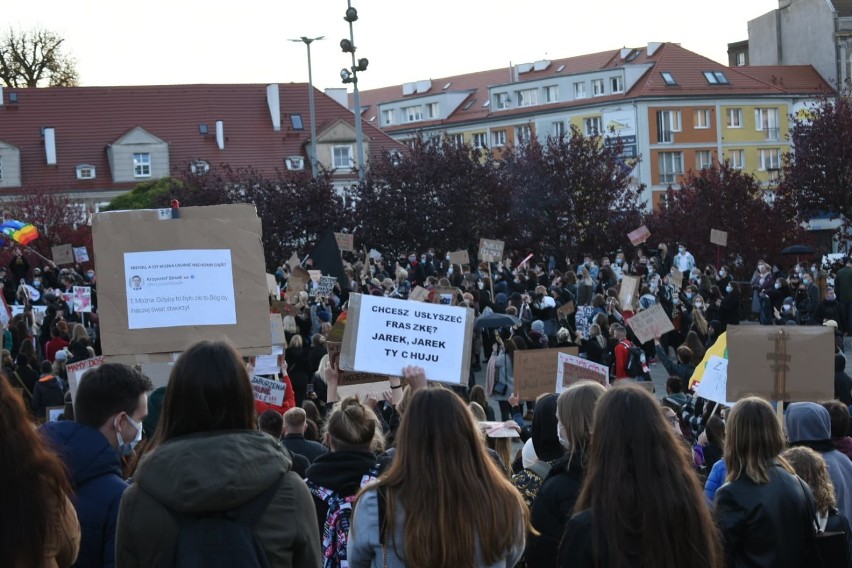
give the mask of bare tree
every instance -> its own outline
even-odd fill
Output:
[[[39,28],[26,31],[15,30],[11,28],[0,38],[0,79],[7,87],[26,87],[51,86],[76,86],[79,80],[75,60],[62,50],[64,39],[55,32]]]

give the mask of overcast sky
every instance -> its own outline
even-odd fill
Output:
[[[747,39],[747,21],[777,7],[777,0],[717,0],[713,3],[677,0],[611,0],[607,2],[570,2],[563,0],[353,0],[361,18],[355,23],[356,55],[370,59],[369,71],[361,75],[359,85],[364,89],[500,67],[545,58],[558,58],[624,47],[638,47],[652,41],[676,42],[693,51],[726,64],[726,43]],[[286,40],[304,35],[328,37],[312,47],[314,84],[319,88],[340,87],[339,70],[349,65],[348,55],[339,50],[339,40],[348,36],[345,0],[240,0],[235,2],[216,0],[151,0],[130,3],[111,0],[40,0],[29,2],[7,1],[2,9],[4,24],[24,29],[39,26],[59,32],[66,38],[67,48],[77,60],[82,85],[307,82],[306,47]]]

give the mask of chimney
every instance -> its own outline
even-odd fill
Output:
[[[3,86],[1,84],[0,87],[0,106],[3,106],[4,102],[3,90]]]
[[[224,150],[225,145],[224,130],[223,121],[217,119],[216,124],[216,137],[217,145],[220,150]]]
[[[56,152],[55,133],[55,129],[51,127],[46,127],[44,130],[44,140],[47,165],[56,165],[57,161]]]
[[[273,130],[277,132],[281,130],[280,100],[279,95],[279,88],[278,84],[271,84],[266,86],[267,102],[272,122]],[[218,130],[219,124],[217,121],[217,142],[218,140]],[[223,146],[223,142],[219,144],[221,149]]]
[[[339,104],[349,109],[349,101],[348,92],[346,88],[328,88],[324,90],[325,94]]]

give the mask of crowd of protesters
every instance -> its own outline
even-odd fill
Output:
[[[38,323],[29,309],[10,319],[14,348],[2,357],[6,379],[0,387],[0,482],[7,489],[0,498],[0,555],[9,566],[304,566],[308,567],[467,566],[661,566],[852,566],[852,440],[849,436],[852,381],[846,374],[843,338],[852,302],[852,263],[836,266],[758,264],[751,280],[735,280],[729,266],[698,265],[685,246],[660,246],[599,257],[461,266],[432,250],[385,259],[378,255],[347,258],[344,281],[328,296],[316,295],[316,282],[299,291],[287,288],[291,267],[282,265],[275,274],[289,301],[283,318],[286,346],[271,377],[286,384],[283,404],[257,402],[250,381],[257,363],[223,342],[201,342],[180,354],[166,387],[157,388],[136,368],[109,362],[89,372],[61,420],[34,427],[52,401],[50,381],[63,398],[68,385],[60,363],[92,357],[98,345],[55,290],[44,292],[45,318]],[[417,367],[402,368],[385,392],[338,393],[339,370],[328,354],[328,343],[345,316],[350,292],[406,299],[411,296],[473,308],[476,317],[507,316],[500,325],[475,332],[468,384],[445,389]],[[781,425],[772,403],[745,397],[730,408],[703,400],[690,389],[690,376],[722,332],[745,321],[783,325],[829,325],[837,330],[835,400],[788,404]],[[609,386],[583,381],[534,401],[519,400],[514,375],[515,352],[575,345],[581,356],[610,368]],[[672,320],[674,330],[641,345],[628,324],[631,317],[658,304]],[[619,285],[626,275],[640,278],[636,294],[623,306]],[[650,368],[657,364],[667,372],[665,391],[652,394]],[[15,276],[14,289],[33,276],[27,269]],[[15,394],[20,382],[32,385],[29,397]],[[95,280],[69,271],[70,282]]]

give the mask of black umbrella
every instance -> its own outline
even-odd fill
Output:
[[[811,255],[816,254],[816,250],[809,246],[798,244],[792,245],[782,250],[781,253],[783,255],[796,255],[796,263],[799,264],[799,255]]]
[[[476,318],[474,328],[475,330],[488,329],[493,329],[513,326],[521,323],[521,320],[517,317],[506,314],[489,313]]]

